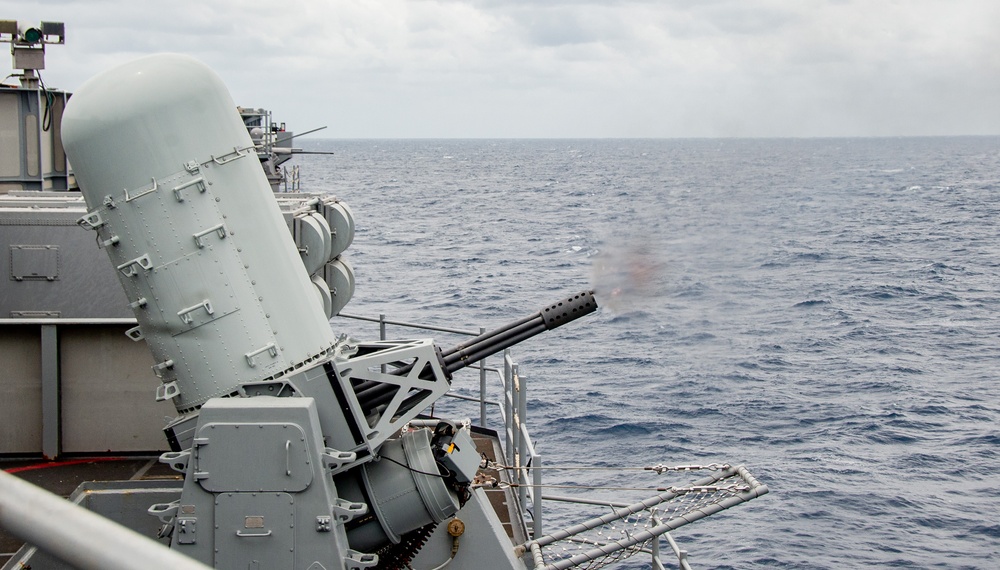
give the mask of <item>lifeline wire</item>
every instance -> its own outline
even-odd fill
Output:
[[[501,482],[495,482],[489,488],[515,488],[519,487],[534,488],[569,489],[577,489],[621,491],[666,492],[672,492],[677,494],[726,492],[739,493],[749,491],[750,487],[746,485],[739,485],[735,484],[723,486],[702,486],[680,487],[673,486],[669,487],[623,487],[580,485],[550,484],[525,484]],[[483,487],[487,485],[475,485],[472,487]]]
[[[539,467],[524,466],[528,469],[551,470],[589,470],[622,471],[630,470],[639,471],[653,471],[659,474],[666,472],[681,472],[701,470],[707,470],[714,471],[727,469],[731,467],[729,464],[719,464],[713,463],[706,465],[690,465],[668,466],[660,465],[637,467],[615,466],[604,467],[576,465],[554,466],[547,465]],[[487,468],[498,470],[515,470],[519,467],[507,465],[502,465],[495,462],[488,462]]]

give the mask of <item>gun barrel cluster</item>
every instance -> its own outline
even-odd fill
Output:
[[[530,316],[518,320],[464,342],[442,353],[445,369],[451,373],[473,364],[485,358],[548,330],[553,329],[593,312],[598,308],[592,291],[584,291],[564,300],[559,301]]]
[[[531,315],[515,321],[466,341],[440,353],[442,365],[449,380],[453,373],[541,333],[558,327],[593,312],[598,308],[592,291],[585,291],[554,303]],[[397,390],[396,386],[375,382],[367,382],[354,387],[363,409],[369,410],[388,403],[394,396]],[[411,372],[412,364],[395,369],[391,374],[403,376]]]

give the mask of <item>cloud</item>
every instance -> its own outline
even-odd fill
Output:
[[[1000,86],[1000,36],[992,29],[1000,17],[1000,4],[987,0],[913,0],[905,2],[762,0],[555,0],[542,3],[524,0],[292,0],[276,11],[271,1],[158,2],[111,0],[82,3],[43,1],[30,4],[0,0],[0,15],[22,19],[66,21],[68,44],[50,48],[46,82],[72,89],[97,72],[145,53],[176,51],[200,58],[218,71],[241,104],[267,107],[299,129],[330,123],[326,136],[793,136],[1000,133],[1000,109],[993,102]]]

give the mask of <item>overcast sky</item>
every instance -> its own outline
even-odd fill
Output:
[[[862,136],[1000,134],[1000,0],[451,0],[423,1],[385,0],[182,0],[0,1],[0,19],[66,22],[67,44],[48,48],[45,83],[72,91],[96,73],[140,55],[169,51],[189,54],[209,64],[223,77],[238,104],[267,108],[296,131],[327,125],[321,137],[679,137]],[[9,58],[0,55],[0,72],[10,72]]]

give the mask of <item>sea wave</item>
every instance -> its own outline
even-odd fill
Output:
[[[1000,233],[995,230],[1000,214],[1000,138],[995,137],[878,139],[638,140],[525,141],[521,140],[303,141],[301,145],[337,154],[298,156],[308,190],[332,188],[353,208],[359,229],[348,254],[357,275],[356,294],[347,311],[466,329],[500,324],[536,310],[564,293],[597,287],[602,307],[595,315],[514,347],[528,385],[528,424],[546,464],[636,465],[719,461],[747,465],[772,491],[770,495],[674,533],[696,568],[838,568],[860,566],[991,568],[1000,556],[1000,527],[983,517],[1000,511],[994,473],[1000,470],[1000,383],[994,382],[1000,357]],[[351,332],[361,339],[378,333],[372,328]],[[638,557],[616,568],[644,568]],[[472,390],[479,376],[455,384]],[[623,471],[624,482],[649,484]],[[618,288],[618,301],[600,298]],[[409,339],[414,331],[393,331]]]

